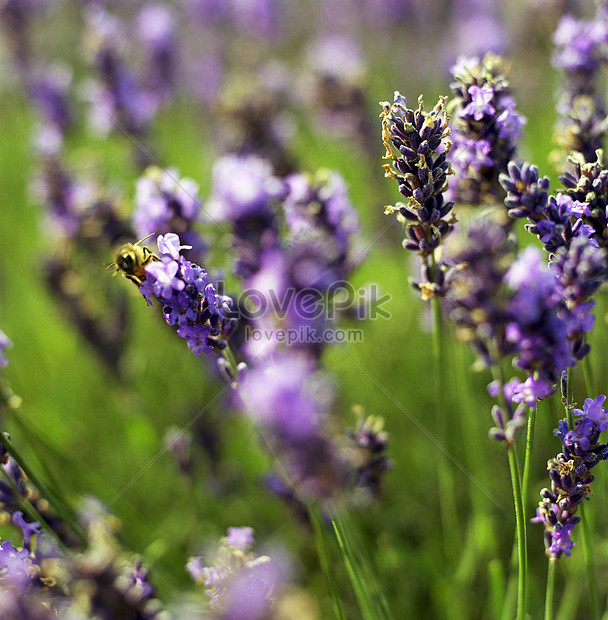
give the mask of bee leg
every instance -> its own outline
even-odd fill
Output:
[[[137,277],[133,275],[125,273],[123,273],[124,277],[135,283],[138,287],[141,286],[141,285],[143,281]]]

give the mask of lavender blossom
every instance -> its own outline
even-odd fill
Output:
[[[301,496],[317,498],[330,496],[345,485],[345,467],[338,459],[336,448],[325,435],[325,416],[331,404],[331,387],[321,372],[316,369],[314,360],[302,352],[286,351],[274,355],[272,359],[263,360],[249,368],[242,383],[241,392],[245,411],[266,431],[290,483]]]
[[[234,272],[241,278],[245,278],[256,272],[260,266],[260,257],[263,252],[277,246],[278,236],[278,223],[273,205],[285,192],[283,182],[273,175],[272,168],[268,162],[255,156],[227,156],[218,160],[214,165],[212,173],[213,179],[212,193],[207,204],[207,211],[213,219],[233,222],[233,243],[237,256]]]
[[[216,616],[225,620],[261,620],[270,616],[275,600],[279,594],[285,580],[285,566],[265,555],[258,556],[251,550],[254,542],[252,528],[229,528],[227,537],[222,538],[212,565],[206,567],[204,559],[200,556],[190,558],[187,564],[187,569],[194,581],[206,587],[205,592],[210,598],[210,605]],[[238,536],[238,545],[233,544]]]
[[[513,291],[509,304],[509,319],[505,331],[505,339],[513,344],[515,353],[514,366],[528,373],[535,383],[540,383],[548,389],[535,392],[538,398],[548,397],[554,390],[553,384],[557,381],[563,369],[574,365],[568,341],[568,314],[564,315],[563,296],[561,288],[555,274],[542,264],[540,251],[529,246],[516,260],[505,275],[504,281]]]
[[[521,405],[536,406],[537,401],[552,394],[563,369],[574,365],[575,361],[570,341],[581,327],[580,315],[570,311],[566,303],[562,285],[554,273],[542,265],[539,251],[529,247],[510,265],[514,247],[500,224],[488,220],[471,226],[453,253],[456,266],[450,275],[448,305],[451,317],[458,326],[457,334],[472,345],[486,365],[491,366],[501,363],[505,358],[512,358],[514,366],[528,375],[524,381],[516,379],[504,385],[493,383],[489,386],[492,395],[499,399],[500,406],[494,409],[493,414],[497,427],[491,431],[492,436],[503,441],[512,442],[526,420]],[[513,408],[513,403],[519,403],[521,407]]]
[[[12,342],[4,332],[0,329],[0,368],[7,366],[9,362],[5,352],[12,347]]]
[[[133,216],[134,231],[138,238],[144,238],[151,234],[165,234],[171,232],[178,234],[183,243],[193,247],[185,254],[192,260],[201,261],[205,256],[206,245],[194,228],[200,220],[202,201],[199,197],[199,185],[190,178],[181,178],[177,170],[173,169],[163,170],[154,166],[147,169],[136,182],[135,209]]]
[[[592,330],[594,323],[594,317],[591,311],[596,303],[590,299],[608,275],[606,250],[598,247],[582,235],[572,240],[569,248],[562,247],[558,248],[552,257],[550,267],[556,275],[560,283],[566,306],[562,313],[569,315],[568,324],[568,339],[573,356],[576,360],[580,360],[587,355],[591,346],[585,342],[585,334]]]
[[[305,101],[314,113],[313,120],[324,134],[336,135],[343,138],[356,138],[357,143],[364,152],[373,152],[373,143],[375,131],[367,111],[368,104],[365,88],[367,70],[362,51],[358,43],[348,36],[332,34],[312,42],[306,54],[311,74],[302,92],[309,100]]]
[[[540,179],[538,169],[527,162],[522,163],[510,162],[508,166],[508,174],[500,174],[500,182],[507,193],[505,201],[509,216],[515,219],[526,218],[530,221],[525,227],[529,232],[538,236],[550,256],[562,247],[567,251],[573,239],[579,237],[587,239],[594,235],[594,228],[586,222],[587,218],[583,216],[592,214],[584,201],[585,191],[575,189],[581,179],[580,168],[578,175],[568,173],[561,178],[566,188],[565,193],[548,196],[549,180],[546,176]],[[589,242],[597,246],[597,240]]]
[[[177,37],[175,19],[172,11],[166,4],[156,3],[147,3],[140,10],[137,17],[137,34],[144,47],[147,71],[144,81],[146,90],[151,96],[155,97],[159,106],[164,103],[171,97],[175,85],[177,54]]]
[[[154,96],[144,90],[135,74],[131,71],[124,61],[119,46],[121,42],[128,40],[123,23],[99,6],[87,6],[84,11],[84,16],[89,29],[88,38],[93,55],[93,61],[98,75],[97,80],[89,85],[88,98],[91,104],[91,120],[93,127],[103,133],[108,133],[112,130],[124,131],[135,135],[144,133],[157,109],[158,103]]]
[[[31,99],[47,123],[63,136],[73,123],[74,119],[74,112],[69,97],[69,90],[72,80],[72,71],[67,67],[55,64],[42,70],[36,71],[27,78],[27,89]]]
[[[302,260],[296,262],[299,272],[307,272],[300,278],[294,278],[301,288],[327,286],[336,281],[344,279],[362,257],[361,253],[353,254],[353,241],[359,230],[358,216],[348,198],[346,185],[343,179],[338,173],[321,169],[315,176],[303,174],[290,175],[286,180],[287,192],[283,204],[286,222],[289,229],[287,242],[296,254],[302,254]],[[304,246],[308,251],[303,252],[298,246]]]
[[[573,529],[581,518],[576,514],[580,503],[592,494],[591,485],[595,477],[589,471],[602,460],[608,459],[608,444],[598,444],[600,433],[605,431],[608,426],[608,415],[603,407],[605,396],[601,395],[594,399],[586,398],[582,411],[574,408],[573,412],[578,418],[573,429],[569,429],[567,420],[561,420],[554,434],[562,440],[563,452],[548,461],[548,468],[551,481],[551,489],[545,488],[541,491],[541,500],[535,517],[530,521],[534,523],[542,523],[545,529],[544,538],[547,557],[558,559],[564,553],[568,558],[575,543],[570,539]]]
[[[256,69],[255,73],[248,70],[233,76],[226,84],[220,93],[217,105],[218,121],[218,136],[222,150],[240,156],[255,156],[271,163],[275,174],[282,177],[293,172],[295,166],[288,143],[293,130],[289,109],[292,85],[289,69],[276,61],[271,61]]]
[[[574,203],[571,210],[573,217],[580,222],[581,234],[589,237],[590,241],[601,247],[608,248],[608,239],[605,232],[608,227],[608,171],[603,162],[603,153],[600,148],[595,154],[595,161],[585,162],[582,155],[574,153],[570,156],[569,160],[573,166],[573,171],[565,173],[559,178],[565,189],[564,191]]]
[[[146,277],[139,290],[150,304],[152,295],[163,305],[163,314],[168,324],[177,326],[177,334],[186,339],[189,347],[197,357],[213,352],[217,354],[227,347],[226,334],[231,329],[232,321],[228,317],[233,301],[228,297],[217,293],[205,270],[181,256],[180,251],[189,247],[181,245],[178,235],[171,233],[158,236],[157,243],[161,259],[148,263],[145,268]]]
[[[577,151],[587,163],[594,161],[596,150],[602,147],[608,128],[606,118],[606,101],[600,84],[602,70],[608,65],[608,28],[605,11],[600,4],[596,16],[590,20],[580,20],[569,14],[563,16],[554,34],[553,39],[556,49],[553,57],[553,66],[562,71],[563,79],[557,102],[558,119],[555,130],[556,140],[566,154]]]
[[[392,160],[392,166],[384,164],[385,175],[398,181],[400,193],[408,200],[407,204],[398,203],[397,207],[387,208],[388,212],[399,212],[406,229],[407,237],[403,244],[406,249],[415,250],[423,257],[429,256],[453,229],[453,224],[445,219],[452,209],[453,203],[444,201],[443,193],[447,186],[447,176],[453,172],[446,158],[450,148],[448,121],[445,111],[445,98],[441,98],[433,110],[429,113],[424,111],[421,98],[417,111],[407,108],[405,99],[396,91],[393,104],[382,102],[382,114],[383,140],[386,150],[385,159]]]
[[[503,60],[495,54],[486,54],[481,61],[477,58],[463,59],[453,68],[454,80],[451,87],[454,97],[447,107],[453,119],[450,124],[453,142],[452,163],[455,175],[449,191],[449,198],[454,201],[476,204],[490,202],[503,197],[503,191],[499,183],[499,175],[507,171],[507,165],[514,156],[521,127],[526,121],[515,109],[515,101],[511,95],[508,80],[504,73]]]
[[[355,493],[362,494],[364,503],[371,499],[380,497],[382,482],[385,472],[391,467],[391,462],[387,456],[388,444],[388,434],[384,428],[384,419],[376,416],[369,416],[365,418],[361,417],[355,430],[349,430],[348,435],[352,442],[350,449],[350,461],[354,476]]]

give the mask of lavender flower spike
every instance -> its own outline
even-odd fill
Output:
[[[453,207],[453,202],[444,202],[443,192],[447,189],[447,176],[453,173],[450,162],[446,159],[451,147],[448,119],[445,110],[445,97],[441,97],[431,112],[424,111],[421,96],[417,110],[407,109],[405,98],[395,91],[394,103],[382,102],[382,137],[386,152],[384,158],[392,161],[392,165],[384,164],[385,176],[397,180],[400,192],[407,200],[407,204],[398,203],[395,207],[386,207],[386,213],[399,213],[406,228],[407,237],[404,243],[404,248],[418,251],[421,256],[429,256],[453,229],[453,223],[445,219]]]
[[[535,517],[531,522],[544,524],[545,532],[544,536],[546,553],[550,558],[559,558],[564,553],[568,558],[575,543],[570,538],[574,526],[581,520],[576,513],[581,502],[592,494],[590,486],[595,477],[589,471],[602,460],[608,459],[608,444],[598,444],[599,434],[608,428],[608,415],[603,406],[605,396],[601,395],[594,399],[587,398],[582,409],[575,409],[574,413],[577,418],[574,429],[569,430],[566,419],[561,420],[554,434],[560,437],[564,451],[548,461],[548,469],[551,480],[551,489],[546,488],[541,491],[541,501]]]
[[[230,298],[217,293],[205,270],[180,255],[180,250],[191,248],[181,244],[178,234],[170,233],[158,237],[157,243],[160,254],[160,259],[145,265],[146,276],[139,290],[149,303],[153,295],[163,304],[163,314],[168,324],[177,326],[177,334],[186,339],[189,347],[197,357],[212,352],[218,353],[227,347],[227,337],[233,322],[228,316],[233,303]]]

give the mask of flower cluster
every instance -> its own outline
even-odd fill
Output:
[[[389,445],[388,434],[384,427],[384,420],[380,417],[371,415],[366,417],[361,416],[356,428],[348,431],[348,436],[352,443],[349,447],[349,458],[353,472],[356,491],[363,495],[363,502],[380,496],[384,475],[391,466],[391,462],[387,455]]]
[[[461,59],[452,69],[454,80],[450,87],[454,96],[448,106],[451,118],[450,124],[453,143],[452,160],[454,179],[450,185],[449,198],[454,201],[475,204],[490,202],[502,197],[503,191],[498,181],[499,174],[506,171],[508,162],[513,159],[516,149],[516,141],[520,136],[520,129],[525,120],[515,109],[515,102],[510,92],[509,82],[505,76],[502,57],[489,53],[482,58]]]
[[[297,257],[293,259],[294,264],[300,262],[299,256],[305,256],[308,263],[305,274],[294,278],[301,288],[308,287],[323,288],[346,277],[358,263],[362,257],[362,253],[354,255],[353,239],[359,231],[359,223],[357,214],[348,198],[346,185],[343,179],[338,173],[327,170],[319,170],[315,175],[303,174],[294,174],[286,178],[287,191],[283,204],[285,218],[289,231],[287,242]]]
[[[594,399],[587,398],[584,403],[583,410],[574,409],[573,414],[578,417],[574,429],[569,429],[567,419],[561,420],[554,434],[562,440],[563,452],[548,461],[548,469],[551,480],[551,489],[545,488],[541,491],[541,499],[536,516],[531,521],[535,523],[543,523],[545,530],[544,538],[546,551],[548,557],[558,559],[563,553],[568,557],[574,545],[571,536],[574,527],[581,519],[576,514],[580,503],[592,494],[590,486],[595,477],[590,470],[603,460],[608,459],[608,444],[598,444],[600,434],[608,428],[608,415],[603,406],[606,397],[601,395]]]
[[[8,364],[8,359],[6,356],[6,350],[12,347],[12,343],[8,336],[0,329],[0,369]]]
[[[396,91],[393,104],[382,102],[382,137],[386,152],[384,158],[392,161],[392,165],[384,164],[385,176],[396,180],[401,194],[407,199],[407,203],[398,203],[393,207],[386,207],[385,213],[398,213],[398,218],[405,227],[406,237],[403,243],[404,248],[418,252],[422,260],[424,281],[412,284],[420,291],[424,299],[445,295],[444,278],[444,265],[433,267],[429,258],[454,228],[454,219],[446,219],[453,207],[453,202],[443,200],[449,176],[453,171],[447,157],[450,150],[448,119],[445,110],[445,98],[441,98],[431,112],[425,112],[421,97],[417,111],[407,108],[406,100]]]
[[[607,223],[606,210],[608,203],[608,172],[602,164],[602,152],[598,151],[594,162],[585,163],[581,153],[574,153],[570,158],[574,170],[559,177],[565,190],[555,196],[548,195],[549,181],[546,177],[540,178],[537,167],[526,163],[520,164],[513,162],[509,163],[508,174],[501,175],[501,182],[507,193],[505,203],[512,218],[528,218],[527,230],[539,237],[550,256],[551,266],[559,281],[565,298],[566,312],[570,314],[568,336],[573,355],[579,361],[589,352],[589,345],[584,343],[584,336],[593,326],[593,317],[591,313],[594,303],[591,298],[608,274],[608,246],[605,235]]]
[[[214,167],[214,185],[208,208],[213,217],[232,222],[233,246],[238,256],[234,270],[247,289],[256,293],[252,296],[265,311],[259,314],[249,326],[262,336],[256,341],[249,339],[242,353],[250,359],[273,352],[279,347],[278,334],[288,331],[298,335],[294,344],[319,357],[323,343],[314,336],[329,328],[321,304],[333,284],[342,282],[358,263],[363,253],[356,253],[354,240],[359,228],[356,212],[349,200],[344,181],[339,174],[322,170],[313,175],[301,173],[293,174],[281,180],[274,176],[270,164],[260,158],[228,156],[219,160]],[[284,237],[279,235],[279,221],[282,215],[286,224]]]
[[[205,270],[181,256],[179,251],[190,247],[181,245],[178,235],[171,233],[158,236],[157,244],[161,259],[151,262],[145,266],[146,277],[139,290],[149,303],[152,296],[156,297],[163,306],[163,314],[168,324],[177,326],[177,334],[186,339],[189,347],[197,357],[212,352],[218,353],[227,346],[226,340],[234,326],[234,320],[228,317],[233,301],[228,297],[217,293]]]
[[[172,169],[164,170],[153,166],[148,168],[136,182],[135,209],[133,216],[133,224],[136,236],[142,239],[151,234],[165,234],[171,232],[178,234],[182,242],[193,247],[186,255],[194,261],[201,261],[204,257],[206,246],[200,236],[194,229],[194,225],[199,221],[202,201],[199,197],[199,185],[190,178],[181,178],[177,170]]]
[[[509,411],[494,411],[498,426],[492,433],[502,439],[515,437],[506,427],[507,421],[516,418],[519,430],[519,413],[511,409],[510,403],[522,403],[535,407],[536,401],[552,394],[562,370],[575,364],[578,355],[584,354],[581,336],[593,326],[592,304],[575,302],[580,289],[571,280],[576,269],[566,256],[555,263],[551,269],[544,265],[539,251],[528,247],[513,261],[514,246],[500,225],[489,220],[471,226],[452,255],[458,266],[450,273],[448,302],[452,319],[457,323],[459,335],[472,344],[486,365],[492,366],[510,357],[515,367],[525,372],[528,377],[523,381],[515,379],[504,385],[491,384],[491,391]],[[556,272],[569,274],[561,281]]]
[[[214,616],[227,620],[237,620],[243,618],[268,618],[284,582],[283,567],[266,555],[256,556],[252,549],[254,543],[252,527],[229,527],[226,536],[222,538],[212,566],[206,566],[204,559],[200,556],[190,558],[187,564],[187,569],[194,582],[204,585]]]
[[[212,193],[207,204],[207,211],[213,219],[233,222],[232,236],[233,246],[237,256],[234,270],[236,275],[244,279],[259,270],[262,253],[278,246],[278,222],[273,204],[285,194],[284,183],[273,174],[272,166],[266,161],[256,156],[238,156],[230,155],[220,159],[214,164],[212,172]]]
[[[46,620],[51,617],[78,618],[139,618],[143,620],[167,620],[168,616],[162,609],[160,602],[154,596],[154,590],[147,578],[147,571],[138,559],[130,559],[125,556],[114,538],[110,519],[103,520],[96,518],[87,523],[87,549],[78,553],[60,548],[46,533],[24,528],[24,548],[16,547],[10,539],[0,542],[0,616],[17,620]],[[14,519],[15,524],[23,526],[22,521]],[[37,544],[32,545],[34,533]]]
[[[292,135],[288,104],[292,96],[292,83],[286,70],[272,61],[259,67],[254,73],[246,69],[227,82],[219,94],[217,107],[218,115],[217,132],[222,151],[243,157],[249,155],[261,158],[272,164],[272,169],[277,176],[282,177],[293,172],[295,167],[294,158],[289,149],[289,139]]]
[[[327,376],[323,374],[312,360],[301,351],[285,351],[274,355],[271,359],[262,360],[249,368],[242,383],[240,392],[244,409],[265,432],[281,462],[282,469],[288,477],[286,481],[301,496],[307,498],[327,497],[344,486],[346,481],[346,468],[338,457],[336,447],[326,434],[327,419],[333,401],[333,390]]]
[[[89,84],[88,98],[91,104],[91,125],[102,134],[120,130],[136,135],[144,133],[157,110],[157,99],[143,88],[137,76],[124,61],[123,56],[127,50],[120,50],[118,45],[130,40],[126,34],[126,26],[119,19],[97,4],[89,4],[82,12],[88,27],[87,42],[97,74],[97,79]]]
[[[595,159],[595,151],[602,146],[608,127],[606,116],[606,101],[600,84],[601,71],[608,66],[608,10],[599,3],[596,16],[590,20],[580,20],[569,14],[564,15],[558,25],[553,37],[555,52],[553,56],[553,66],[563,72],[557,104],[558,119],[555,129],[556,140],[567,155],[573,151],[580,153],[585,161],[590,162]]]
[[[407,204],[398,203],[390,212],[399,212],[408,233],[403,247],[419,252],[421,256],[429,256],[453,229],[453,225],[445,219],[452,209],[453,203],[444,201],[444,192],[447,186],[447,176],[453,172],[447,158],[452,144],[448,139],[450,133],[445,107],[445,98],[440,99],[431,112],[425,112],[421,98],[417,110],[408,109],[405,98],[396,91],[393,104],[382,102],[382,135],[386,153],[384,158],[392,161],[392,166],[384,164],[385,176],[395,179],[398,183],[400,193],[408,200]]]

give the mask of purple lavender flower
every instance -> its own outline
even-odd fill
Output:
[[[431,112],[425,112],[421,97],[416,111],[407,108],[405,99],[396,91],[393,104],[382,102],[382,136],[386,151],[384,158],[392,161],[392,165],[384,164],[385,176],[397,180],[401,194],[408,200],[407,204],[398,203],[393,207],[386,207],[385,213],[398,213],[398,218],[405,227],[407,237],[403,242],[404,248],[418,252],[423,264],[424,281],[413,286],[420,290],[424,299],[445,295],[444,280],[445,265],[430,260],[436,249],[454,228],[454,219],[446,219],[453,207],[453,202],[445,202],[444,193],[447,188],[447,176],[453,172],[447,156],[450,150],[448,120],[445,110],[445,98],[441,98]]]
[[[509,309],[509,296],[505,294],[504,279],[515,252],[515,244],[504,228],[490,218],[480,218],[469,227],[464,235],[453,238],[450,253],[457,267],[448,273],[448,295],[446,299],[451,319],[457,324],[457,335],[471,345],[481,358],[485,364],[489,366],[496,361],[514,353],[516,344],[506,339],[505,332],[510,318]]]
[[[305,497],[326,497],[345,485],[345,468],[338,458],[335,445],[325,436],[325,417],[331,405],[333,390],[326,377],[316,368],[314,360],[303,352],[285,351],[274,355],[272,359],[262,360],[247,370],[241,388],[244,410],[266,430],[287,475],[297,492]]]
[[[577,164],[574,172],[565,174],[561,179],[565,187],[565,193],[548,196],[549,180],[546,176],[539,180],[538,168],[526,162],[522,163],[510,162],[508,168],[508,174],[500,174],[500,182],[507,193],[505,203],[510,217],[517,219],[526,217],[529,221],[525,228],[531,233],[538,236],[551,256],[561,248],[567,253],[574,238],[585,239],[581,243],[597,246],[603,243],[603,237],[599,232],[607,218],[601,206],[605,189],[597,196],[591,188],[600,189],[606,182],[606,175],[599,160],[594,164],[583,164],[579,156],[572,156],[572,161]]]
[[[587,398],[582,409],[574,410],[578,418],[573,429],[568,429],[567,420],[561,420],[554,434],[562,440],[563,452],[548,461],[548,468],[551,481],[551,489],[545,488],[541,491],[541,501],[535,518],[530,521],[543,524],[545,529],[544,537],[546,553],[550,558],[559,558],[564,553],[568,558],[574,545],[571,536],[573,528],[581,519],[576,513],[581,502],[592,494],[591,487],[594,477],[589,471],[602,460],[608,459],[608,444],[598,444],[600,433],[608,428],[608,415],[602,406],[605,399],[603,394],[594,399]]]
[[[325,135],[336,135],[345,139],[355,138],[357,143],[364,152],[370,152],[373,148],[375,129],[369,119],[367,96],[365,90],[367,68],[363,53],[358,42],[354,38],[333,32],[331,35],[325,35],[315,40],[308,46],[307,58],[311,73],[305,93],[307,105],[314,114],[313,121]]]
[[[206,587],[205,592],[210,598],[210,607],[222,618],[228,620],[260,620],[269,617],[275,599],[286,580],[287,568],[280,560],[276,560],[264,555],[258,556],[250,550],[253,543],[253,528],[229,528],[228,535],[220,540],[221,544],[211,566],[205,565],[205,560],[199,556],[190,558],[187,564],[187,569],[194,581]],[[230,543],[232,534],[231,530],[247,531],[247,540],[245,546],[234,545]]]
[[[608,249],[608,241],[605,232],[608,227],[608,172],[603,163],[603,151],[598,150],[594,161],[585,162],[582,154],[573,153],[568,159],[573,166],[572,172],[566,172],[559,178],[565,189],[564,191],[573,202],[570,211],[575,221],[572,227],[580,226],[581,232],[597,245]]]
[[[605,279],[607,274],[607,258],[605,249],[597,247],[593,241],[584,236],[575,237],[568,248],[562,247],[558,248],[552,257],[550,267],[556,275],[561,285],[566,307],[563,311],[563,315],[568,315],[568,337],[573,356],[579,361],[590,351],[590,345],[584,342],[585,334],[592,330],[594,322],[594,317],[592,312],[595,302],[590,299]]]
[[[13,346],[11,341],[1,329],[0,331],[0,368],[5,367],[9,362],[6,356],[6,351]]]
[[[19,71],[24,74],[30,67],[32,55],[32,47],[30,39],[32,21],[44,6],[52,0],[4,0],[0,5],[0,23],[4,29],[7,44],[12,60]]]
[[[98,76],[97,81],[89,84],[88,99],[91,104],[91,122],[94,128],[104,133],[119,129],[134,134],[140,134],[146,130],[158,107],[156,98],[144,90],[136,77],[122,59],[119,47],[121,42],[128,40],[124,26],[118,19],[99,6],[87,6],[84,10],[84,15],[89,31],[89,36],[93,49],[94,63]]]
[[[278,223],[273,204],[284,195],[285,189],[283,182],[274,175],[271,165],[266,160],[253,156],[227,156],[220,159],[215,163],[212,171],[213,181],[212,193],[207,204],[207,211],[213,219],[233,222],[233,243],[237,256],[234,273],[245,279],[260,268],[260,257],[263,252],[277,246],[278,240]]]
[[[294,438],[310,436],[318,430],[318,420],[320,413],[320,403],[313,393],[303,385],[314,369],[314,364],[305,355],[286,352],[277,357],[277,360],[255,365],[247,372],[241,387],[245,406],[257,422],[283,436]]]
[[[156,3],[147,3],[140,10],[137,17],[137,34],[144,47],[146,59],[147,71],[145,79],[145,87],[150,96],[156,97],[158,105],[166,102],[172,94],[175,82],[176,74],[177,39],[175,19],[172,11],[166,4]]]
[[[3,588],[9,588],[21,593],[36,579],[40,571],[39,567],[32,562],[27,549],[18,550],[13,547],[12,542],[8,540],[0,543],[0,586]]]
[[[556,49],[553,57],[553,65],[562,71],[563,78],[557,104],[558,118],[555,129],[556,140],[567,155],[574,151],[580,153],[585,161],[592,162],[595,158],[596,150],[602,146],[607,131],[606,110],[606,101],[601,84],[601,70],[608,65],[608,54],[606,50],[608,42],[608,30],[605,9],[600,3],[595,17],[590,20],[580,20],[568,14],[563,16],[554,34],[553,39]]]
[[[542,265],[540,251],[529,246],[516,260],[505,275],[504,281],[514,292],[509,304],[510,320],[505,327],[505,339],[513,343],[516,354],[514,366],[525,371],[537,381],[556,382],[564,368],[574,365],[568,341],[568,329],[567,318],[560,312],[563,307],[563,298],[557,278],[547,267]]]
[[[305,260],[317,262],[316,273],[326,272],[325,276],[314,278],[305,278],[300,284],[302,288],[309,286],[317,286],[324,281],[334,282],[347,276],[362,257],[361,253],[353,256],[353,240],[359,229],[358,215],[348,198],[346,185],[339,173],[322,170],[315,175],[295,174],[286,178],[287,193],[283,202],[285,218],[290,233],[287,242],[296,246],[302,243],[309,245],[306,240],[313,236],[317,237],[321,252],[326,255],[317,258],[313,252],[307,253]]]
[[[449,191],[449,198],[456,201],[477,204],[488,202],[502,196],[502,190],[498,181],[500,174],[506,172],[508,163],[513,157],[516,150],[516,141],[520,136],[520,129],[526,120],[515,110],[515,103],[511,95],[508,81],[504,71],[502,59],[494,54],[487,54],[481,61],[477,58],[461,59],[453,69],[454,81],[450,86],[454,96],[448,107],[452,119],[450,125],[452,132],[454,154],[452,160],[455,175]]]
[[[226,347],[225,330],[231,325],[227,315],[232,307],[232,301],[228,296],[218,295],[205,270],[181,256],[180,251],[189,247],[181,245],[178,235],[171,233],[158,236],[157,244],[161,256],[159,261],[154,261],[146,265],[146,277],[139,290],[149,303],[153,295],[162,303],[165,320],[171,325],[177,325],[177,334],[187,340],[189,348],[198,356],[212,352],[218,353]]]
[[[421,99],[417,111],[407,108],[405,99],[396,91],[393,104],[382,102],[383,142],[386,148],[385,159],[392,160],[393,170],[389,164],[384,165],[386,176],[397,180],[401,194],[409,201],[406,205],[401,204],[389,211],[401,213],[408,236],[403,247],[418,251],[421,256],[428,256],[454,228],[445,218],[453,208],[453,202],[444,203],[443,193],[447,186],[447,177],[452,171],[446,157],[451,145],[447,138],[449,134],[448,123],[444,107],[445,99],[441,99],[430,113],[424,111]]]
[[[382,481],[386,472],[391,467],[391,462],[387,456],[388,444],[388,434],[384,428],[384,422],[383,418],[371,415],[365,418],[361,417],[356,429],[348,432],[349,437],[352,441],[351,462],[354,478],[355,492],[363,493],[363,501],[367,502],[372,498],[378,498],[381,493]]]
[[[64,135],[73,122],[74,112],[70,103],[68,91],[72,81],[72,73],[70,69],[61,65],[53,65],[34,73],[28,78],[27,89],[32,100],[44,118],[60,135]]]
[[[254,531],[252,527],[229,527],[227,531],[227,536],[223,539],[223,543],[228,546],[233,547],[243,552],[247,552],[254,544],[253,533]]]
[[[151,234],[165,234],[171,232],[178,234],[185,244],[192,246],[187,255],[191,260],[200,261],[205,257],[206,245],[194,228],[200,219],[202,201],[199,197],[199,185],[190,178],[180,178],[178,171],[173,169],[163,170],[157,167],[149,167],[136,182],[135,209],[133,216],[133,223],[136,235],[141,239]]]

